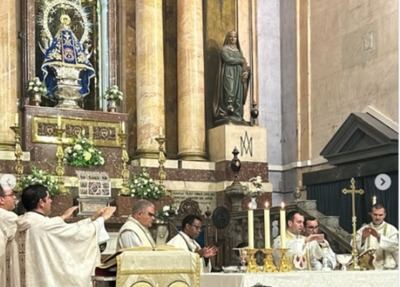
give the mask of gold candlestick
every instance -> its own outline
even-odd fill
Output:
[[[20,126],[16,123],[15,125],[10,127],[13,131],[15,135],[15,148],[14,152],[15,158],[15,164],[14,169],[16,173],[16,179],[17,183],[14,189],[14,190],[18,192],[21,191],[20,180],[24,171],[24,168],[22,162],[22,156],[23,154],[21,146]]]
[[[280,257],[279,272],[287,272],[292,270],[292,262],[291,264],[289,257],[288,259],[287,253],[288,249],[286,248],[281,248],[277,249],[279,250],[281,256]]]
[[[274,263],[273,262],[272,249],[270,248],[266,248],[262,250],[265,256],[264,259],[264,272],[277,272],[278,270]]]
[[[128,167],[129,157],[126,148],[126,140],[127,136],[125,132],[124,125],[119,135],[121,143],[121,158],[122,166],[121,173],[122,181],[122,185],[120,193],[124,195],[128,195],[129,194],[129,190],[128,185],[130,174]]]
[[[250,248],[246,248],[246,252],[247,256],[246,258],[247,264],[247,272],[250,273],[254,273],[259,271],[258,265],[257,264],[255,255],[257,251],[257,249]]]
[[[163,182],[165,181],[166,177],[166,173],[164,165],[166,161],[165,154],[164,143],[165,145],[165,136],[164,136],[161,133],[156,139],[156,140],[159,145],[159,155],[158,159],[159,165],[159,179],[160,185],[164,186]]]
[[[61,119],[59,116],[56,130],[57,141],[56,156],[57,160],[57,164],[55,172],[58,178],[58,182],[60,193],[64,193],[66,192],[64,184],[63,177],[65,172],[64,163],[64,159],[63,140],[63,136],[65,129],[62,129],[61,124]]]

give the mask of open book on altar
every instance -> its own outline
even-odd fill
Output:
[[[362,252],[358,255],[359,265],[362,269],[370,270],[374,270],[375,268],[373,263],[375,258],[375,254],[376,250],[374,249],[368,249]]]

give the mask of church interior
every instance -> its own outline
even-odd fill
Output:
[[[336,254],[354,254],[353,236],[357,230],[370,221],[370,210],[377,202],[385,207],[386,221],[398,229],[398,178],[399,6],[396,0],[134,0],[2,0],[0,6],[0,69],[0,110],[0,172],[1,184],[11,185],[18,198],[23,189],[34,182],[46,184],[53,199],[51,216],[57,216],[73,205],[80,206],[70,223],[92,215],[99,207],[116,206],[115,214],[104,224],[112,239],[103,248],[102,258],[115,254],[118,231],[131,213],[133,204],[140,198],[152,200],[159,215],[151,230],[156,243],[164,244],[179,231],[182,219],[190,213],[204,219],[198,242],[201,246],[216,245],[219,253],[211,260],[214,273],[223,272],[224,267],[238,265],[238,248],[252,244],[255,249],[267,248],[266,234],[268,228],[268,245],[280,233],[282,212],[298,210],[305,216],[317,218],[321,229]],[[213,275],[198,275],[188,284],[154,285],[150,282],[117,281],[117,286],[218,286]],[[264,272],[254,271],[257,276],[243,286],[262,286]],[[119,268],[134,268],[121,262],[131,260],[128,253],[118,259]],[[115,286],[102,277],[93,286]],[[146,253],[147,258],[169,265],[152,253]],[[333,277],[314,277],[330,286]],[[398,281],[386,278],[388,286],[397,286]],[[249,261],[246,268],[264,265]],[[18,203],[15,213],[22,214],[24,209]],[[148,259],[141,268],[153,268]],[[346,275],[338,281],[352,279]],[[275,287],[284,284],[277,279]],[[268,209],[268,226],[265,220]]]

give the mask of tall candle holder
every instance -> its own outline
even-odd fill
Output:
[[[263,268],[264,272],[277,272],[278,270],[273,261],[273,258],[272,253],[273,253],[271,248],[266,248],[262,250],[265,256],[264,259],[264,263]]]
[[[361,267],[359,266],[358,257],[358,252],[356,244],[356,225],[357,219],[356,215],[355,202],[355,197],[356,193],[361,195],[365,193],[363,189],[356,189],[355,183],[355,179],[351,177],[350,184],[351,182],[350,189],[346,189],[346,188],[342,189],[342,193],[346,195],[347,194],[351,194],[352,204],[352,253],[351,251],[352,257],[352,265],[351,270],[361,270]]]
[[[280,248],[276,250],[278,250],[280,254],[280,261],[279,268],[279,272],[287,272],[292,270],[292,263],[291,263],[287,253],[289,249],[285,248]]]
[[[57,163],[56,170],[55,170],[58,180],[58,182],[60,193],[62,193],[66,192],[64,184],[63,177],[65,172],[64,161],[63,138],[63,135],[65,130],[61,126],[61,122],[60,117],[58,121],[57,128],[54,130],[56,131],[57,143],[56,153]]]
[[[130,175],[130,173],[128,167],[129,157],[126,148],[126,140],[127,136],[123,129],[119,134],[119,136],[121,143],[121,158],[122,166],[121,173],[122,181],[121,194],[128,194],[129,192],[128,183]]]
[[[166,161],[165,154],[164,143],[165,145],[165,135],[164,137],[161,133],[156,139],[156,140],[159,145],[159,154],[158,158],[159,166],[159,181],[160,185],[164,186],[163,182],[165,181],[166,177],[166,173],[164,165]]]
[[[17,183],[14,189],[18,192],[21,191],[20,180],[24,171],[24,168],[22,162],[22,156],[23,154],[21,146],[20,126],[16,123],[15,125],[10,127],[13,131],[15,135],[14,156],[15,154],[15,164],[14,169],[16,173],[16,179]]]
[[[247,258],[246,256],[247,266],[247,272],[250,273],[254,273],[259,271],[259,269],[256,261],[256,257],[255,255],[258,249],[248,248],[246,250]]]

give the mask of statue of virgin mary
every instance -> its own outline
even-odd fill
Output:
[[[41,69],[43,72],[43,79],[48,90],[48,97],[55,98],[58,102],[57,107],[68,108],[80,108],[77,101],[89,94],[90,79],[95,76],[95,71],[88,58],[87,52],[70,27],[71,20],[68,15],[64,14],[60,18],[60,27],[45,52],[45,57]]]

